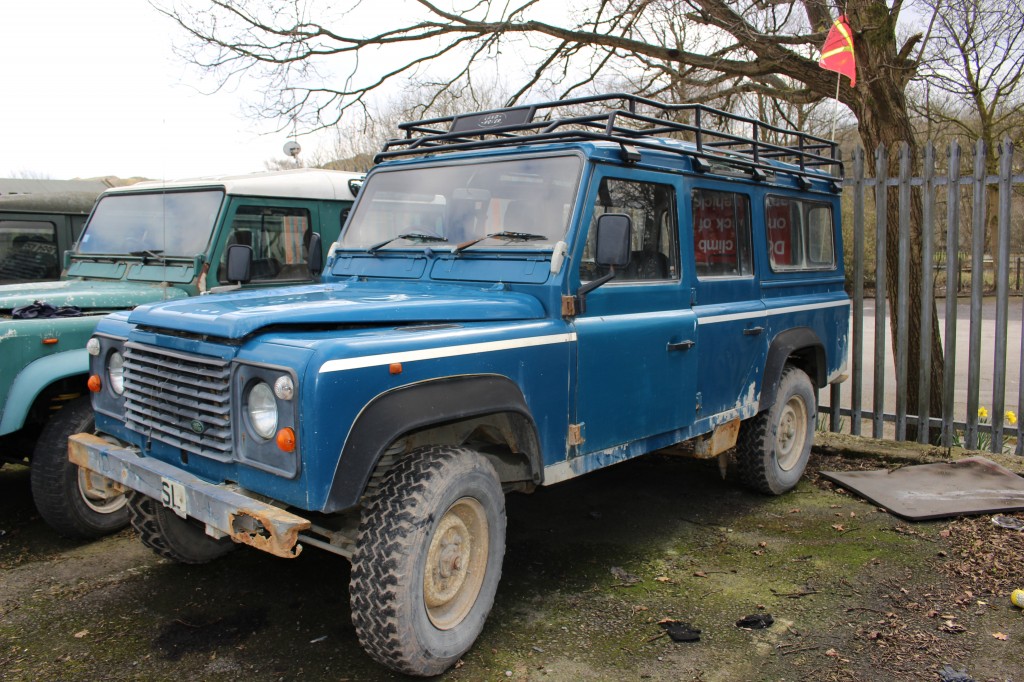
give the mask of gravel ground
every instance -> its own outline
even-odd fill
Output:
[[[874,468],[904,464],[913,448],[860,441],[855,449],[830,441],[816,450],[806,479],[792,493],[775,499],[747,493],[722,480],[713,464],[660,455],[649,456],[530,494],[509,497],[508,548],[496,604],[477,644],[444,680],[922,680],[959,679],[1024,681],[1024,614],[1008,600],[1011,589],[1024,586],[1024,532],[998,528],[987,516],[907,524],[816,476],[819,469]],[[312,549],[290,562],[243,547],[211,565],[177,566],[151,554],[129,531],[89,544],[58,539],[37,516],[29,499],[27,470],[10,466],[0,471],[0,677],[5,680],[386,680],[399,678],[375,665],[359,648],[349,618],[347,561]],[[674,642],[665,627],[675,621],[700,631],[699,641]],[[766,629],[742,629],[735,625],[743,616],[767,614],[774,620]],[[912,456],[936,456],[921,449]]]

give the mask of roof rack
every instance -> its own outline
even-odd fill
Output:
[[[623,93],[612,93],[407,122],[399,125],[406,137],[389,140],[374,160],[446,151],[482,149],[548,142],[608,141],[619,144],[627,161],[638,160],[637,147],[654,149],[747,170],[757,179],[767,172],[792,172],[801,176],[842,177],[843,169],[837,143],[802,132],[782,128],[761,121],[697,104],[666,104],[650,99]],[[697,162],[698,170],[710,171],[709,163]],[[776,162],[792,163],[796,168],[781,167]],[[608,105],[596,113],[590,113],[600,104]]]

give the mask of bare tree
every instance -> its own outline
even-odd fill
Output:
[[[180,49],[184,57],[227,82],[243,73],[264,78],[267,97],[257,106],[262,115],[318,127],[335,124],[344,112],[366,106],[368,96],[385,85],[429,84],[435,93],[471,86],[480,73],[492,74],[497,67],[504,79],[517,82],[506,102],[518,102],[542,92],[559,96],[604,89],[608,83],[631,82],[634,93],[672,101],[729,102],[731,98],[754,94],[803,106],[835,96],[853,112],[863,144],[870,150],[907,143],[917,152],[906,89],[918,71],[923,31],[900,37],[897,30],[905,0],[848,0],[843,4],[855,37],[858,80],[856,87],[817,66],[817,54],[833,21],[836,6],[824,0],[595,0],[576,16],[555,0],[519,0],[511,4],[472,0],[450,0],[442,6],[430,0],[409,0],[383,29],[361,33],[347,16],[331,16],[321,7],[322,22],[313,19],[314,8],[303,0],[165,0],[160,9],[183,29],[191,41]],[[919,343],[921,294],[920,201],[913,208],[909,320],[899,320],[893,307],[892,330],[906,322],[912,349]],[[897,202],[891,201],[887,237],[889,272],[898,271]],[[330,61],[351,70],[340,83],[325,84],[319,74]],[[933,326],[933,386],[941,385],[941,351],[936,321]],[[907,381],[909,404],[917,404],[918,368],[913,364]],[[899,284],[891,277],[886,293],[894,302]],[[938,413],[940,397],[937,389],[932,396],[933,414]],[[517,74],[507,68],[513,62],[522,68]],[[890,172],[895,173],[896,155],[892,153]]]
[[[917,89],[926,93],[912,101],[914,110],[946,134],[959,135],[981,140],[985,143],[987,172],[998,173],[998,152],[1000,140],[1007,138],[1019,145],[1024,138],[1024,114],[1020,111],[1024,100],[1024,29],[1024,0],[1004,0],[996,4],[985,0],[922,0],[934,16],[934,26],[931,38],[924,52]],[[998,259],[996,245],[998,188],[990,185],[987,206],[985,249]]]

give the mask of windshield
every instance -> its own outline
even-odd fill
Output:
[[[361,190],[360,200],[341,240],[341,248],[381,250],[418,248],[447,249],[469,241],[501,233],[476,245],[473,249],[549,249],[564,236],[580,177],[582,160],[575,156],[525,158],[503,161],[409,168],[378,173],[370,177]]]
[[[223,192],[219,190],[143,194],[118,194],[106,196],[100,199],[79,242],[77,253],[92,254],[126,254],[180,256],[192,257],[205,252],[223,197]]]

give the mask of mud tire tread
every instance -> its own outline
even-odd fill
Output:
[[[132,527],[139,533],[141,541],[159,556],[179,563],[190,564],[200,564],[207,563],[222,556],[235,548],[234,542],[226,538],[219,540],[206,536],[198,526],[193,526],[153,499],[142,494],[129,492],[127,507]]]
[[[68,402],[48,420],[37,441],[32,456],[30,478],[33,500],[42,518],[62,536],[74,539],[94,539],[116,532],[129,524],[128,511],[124,506],[108,514],[102,514],[86,506],[78,486],[78,468],[68,460],[68,437],[79,432],[94,432],[94,418],[89,396],[83,396]]]
[[[451,446],[428,446],[414,451],[398,462],[388,473],[375,497],[364,508],[352,564],[350,595],[352,619],[359,640],[365,651],[378,662],[396,671],[415,676],[431,676],[445,672],[473,644],[490,609],[501,571],[500,556],[496,566],[488,562],[487,574],[481,587],[473,620],[480,623],[475,632],[470,632],[464,647],[452,655],[438,658],[408,635],[415,626],[404,621],[400,616],[413,600],[410,591],[403,588],[399,560],[416,551],[417,529],[434,520],[417,513],[444,490],[445,481],[472,468],[482,471],[492,478],[498,497],[499,519],[488,518],[490,524],[500,524],[501,553],[504,553],[504,500],[497,475],[489,462],[475,451]]]
[[[805,469],[813,437],[813,423],[816,410],[816,402],[810,403],[808,418],[811,422],[811,436],[806,444],[806,450],[798,467],[799,473],[791,485],[779,481],[777,472],[778,466],[775,453],[777,418],[777,409],[789,399],[790,386],[795,383],[809,386],[813,397],[813,384],[802,370],[792,365],[786,365],[779,383],[779,391],[774,405],[742,423],[731,468],[731,472],[742,486],[750,490],[768,495],[781,495],[794,487]]]

